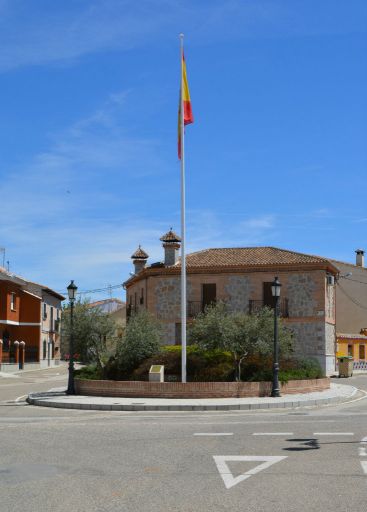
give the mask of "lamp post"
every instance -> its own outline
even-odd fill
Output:
[[[279,282],[278,277],[275,277],[271,287],[272,291],[272,295],[275,299],[274,312],[274,346],[273,369],[273,380],[271,396],[274,397],[281,397],[280,392],[278,376],[279,372],[279,364],[278,357],[279,353],[278,336],[278,324],[279,304],[279,300],[281,287],[281,283]]]
[[[77,290],[77,286],[75,285],[73,280],[72,280],[67,288],[70,305],[70,336],[69,353],[70,351],[69,358],[69,372],[68,383],[67,394],[75,394],[74,379],[74,340],[73,323],[74,303],[76,295]]]

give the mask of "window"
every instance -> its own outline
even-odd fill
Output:
[[[216,302],[216,284],[214,283],[209,283],[207,284],[202,284],[202,309],[204,310],[207,305],[215,304]]]
[[[50,330],[53,331],[54,329],[54,308],[52,307],[50,307]]]
[[[43,359],[46,359],[47,355],[47,343],[45,338],[43,341]]]
[[[348,344],[348,356],[352,356],[353,358],[353,346],[352,344]]]
[[[275,306],[275,297],[273,297],[272,292],[272,282],[263,282],[263,306],[268,306],[266,307],[274,308]]]
[[[141,289],[140,304],[144,304],[144,290],[142,287]]]
[[[44,320],[47,319],[47,307],[46,303],[43,303],[43,318]]]
[[[12,292],[11,295],[11,300],[10,304],[12,312],[13,311],[15,311],[16,307],[16,294]]]
[[[359,345],[359,359],[361,360],[365,360],[365,346],[364,344],[362,345],[363,344]]]

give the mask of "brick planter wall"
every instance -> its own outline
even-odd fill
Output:
[[[249,397],[270,396],[272,384],[271,382],[198,382],[180,383],[170,382],[158,383],[142,381],[122,381],[100,380],[89,380],[75,379],[76,394],[83,395],[118,397],[155,398],[240,398]],[[321,378],[323,379],[305,380],[295,380],[281,385],[281,394],[287,394],[306,393],[325,390],[330,388],[330,378]]]

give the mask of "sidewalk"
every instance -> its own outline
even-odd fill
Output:
[[[173,399],[139,398],[102,397],[92,396],[67,395],[62,391],[57,391],[45,393],[35,393],[28,395],[27,402],[32,405],[57,408],[112,411],[202,411],[225,410],[252,410],[282,408],[289,408],[312,407],[346,402],[366,397],[367,393],[349,385],[332,383],[330,389],[325,391],[302,394],[287,395],[277,398],[263,397],[241,398],[193,399]]]

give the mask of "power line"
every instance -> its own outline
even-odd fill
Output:
[[[358,283],[367,285],[367,282],[357,280],[347,277],[340,276],[349,281],[357,282]]]
[[[109,292],[115,289],[123,288],[123,284],[118,284],[114,285],[110,285],[106,287],[102,288],[87,290],[79,291],[78,290],[77,295],[82,295],[96,293],[104,292],[108,291]],[[58,290],[59,293],[65,293],[65,290]]]
[[[339,281],[337,283],[340,289],[344,295],[356,305],[361,308],[367,310],[367,306],[366,306],[362,304],[356,299],[349,295],[341,285]]]

